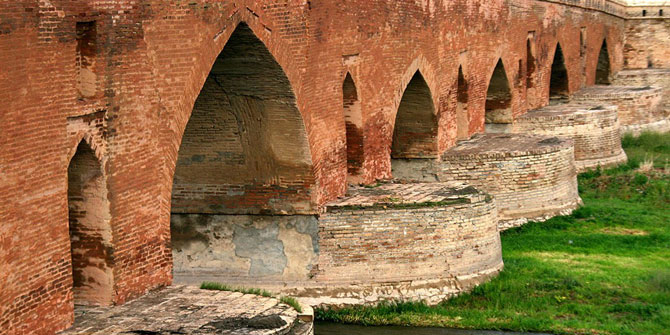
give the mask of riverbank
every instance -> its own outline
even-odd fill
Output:
[[[317,318],[321,320],[368,325],[391,325],[544,332],[560,334],[665,334],[670,326],[670,133],[625,137],[622,143],[629,157],[629,163],[606,171],[590,171],[579,176],[579,187],[584,206],[569,216],[555,218],[542,223],[532,223],[502,233],[503,254],[505,269],[500,276],[468,293],[431,307],[418,303],[387,303],[372,307],[359,307],[335,311],[317,310]]]

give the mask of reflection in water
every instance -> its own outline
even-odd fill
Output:
[[[531,333],[517,333],[511,332],[491,331],[459,330],[439,328],[400,327],[370,327],[321,322],[315,322],[315,335],[522,335]],[[547,334],[532,333],[533,335],[549,335]]]

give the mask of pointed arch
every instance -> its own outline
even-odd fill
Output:
[[[532,37],[528,37],[526,45],[526,88],[535,88],[535,74],[536,66],[535,49],[532,43]]]
[[[456,84],[457,97],[456,114],[457,138],[459,140],[463,140],[469,138],[469,125],[468,102],[469,98],[468,83],[463,72],[463,67],[459,66]]]
[[[79,144],[68,166],[68,212],[69,232],[71,244],[71,254],[74,298],[76,304],[89,305],[111,305],[113,301],[114,282],[113,271],[114,264],[112,231],[110,223],[111,215],[106,181],[101,164],[94,151],[84,139]]]
[[[495,132],[501,126],[512,123],[513,119],[512,112],[512,95],[504,64],[501,57],[498,60],[488,85],[485,109],[485,121],[487,131]]]
[[[248,214],[278,211],[291,213],[311,210],[311,195],[314,184],[313,168],[309,144],[302,116],[297,107],[295,95],[286,74],[267,48],[246,23],[242,22],[235,29],[215,61],[196,100],[189,120],[183,134],[173,179],[172,213]]]
[[[610,60],[608,48],[606,39],[604,39],[599,53],[597,66],[596,69],[595,83],[598,85],[611,85],[610,73],[611,74]]]
[[[342,88],[343,96],[343,104],[346,133],[347,159],[347,165],[349,181],[354,183],[359,182],[358,177],[361,171],[364,157],[363,136],[364,127],[363,126],[363,120],[361,112],[361,106],[356,85],[349,71],[345,77]]]
[[[437,123],[436,112],[431,91],[421,72],[417,70],[405,89],[398,108],[395,121],[391,154],[393,159],[421,158],[434,157],[437,153]]]
[[[557,43],[551,68],[551,75],[549,85],[549,92],[550,98],[563,98],[569,94],[569,85],[568,74],[567,69],[565,63],[565,58],[560,43]]]

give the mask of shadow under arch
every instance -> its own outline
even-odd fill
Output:
[[[364,158],[364,127],[360,100],[356,84],[350,72],[347,72],[344,80],[342,86],[344,118],[346,133],[346,143],[348,179],[349,183],[360,183],[362,180],[361,175]]]
[[[459,68],[455,85],[456,89],[456,116],[457,140],[464,140],[469,138],[469,115],[468,111],[469,93],[469,87],[463,71],[463,67],[462,64]]]
[[[490,79],[487,91],[485,109],[485,128],[486,132],[499,132],[503,131],[513,122],[512,107],[512,93],[504,64],[502,58],[499,58]]]
[[[302,116],[297,107],[295,95],[283,70],[265,46],[245,23],[240,23],[217,58],[201,90],[183,134],[175,170],[172,197],[172,212],[193,213],[257,214],[277,211],[289,213],[311,211],[310,196],[314,183],[311,154]]]
[[[81,139],[69,163],[67,172],[68,180],[68,227],[70,239],[74,300],[76,305],[112,305],[114,300],[114,250],[110,206],[107,183],[101,163],[95,152],[85,139]]]
[[[433,101],[433,97],[429,87],[420,70],[416,70],[414,74],[405,89],[399,104],[395,119],[394,126],[391,155],[392,159],[432,158],[437,156],[437,122],[436,109]]]
[[[596,68],[595,83],[597,85],[611,85],[611,70],[610,59],[607,42],[607,38],[604,38],[599,53],[598,60]]]
[[[563,51],[560,43],[557,43],[551,68],[549,84],[549,93],[550,99],[555,100],[565,99],[569,94],[569,79]]]

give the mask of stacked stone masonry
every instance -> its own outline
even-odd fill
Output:
[[[646,130],[655,131],[665,131],[670,130],[670,119],[667,118],[661,104],[663,92],[663,89],[655,86],[606,86],[599,85],[585,88],[579,91],[572,96],[572,101],[578,103],[600,104],[615,105],[618,109],[618,116],[621,129],[621,134],[630,133],[636,134]]]
[[[552,61],[560,42],[570,93],[595,83],[600,49],[606,40],[612,74],[627,67],[670,67],[667,52],[654,50],[667,36],[667,21],[628,20],[625,4],[609,0],[528,0],[490,1],[468,0],[406,1],[350,0],[344,6],[335,1],[243,0],[166,1],[162,0],[52,1],[17,0],[0,5],[0,109],[0,334],[51,334],[73,325],[75,300],[78,277],[107,284],[105,299],[84,298],[88,303],[122,304],[172,282],[173,248],[170,222],[191,215],[302,215],[311,220],[346,191],[349,167],[354,166],[356,182],[369,183],[392,177],[391,165],[394,146],[398,157],[437,158],[459,141],[484,130],[487,93],[496,64],[502,63],[510,92],[505,110],[506,122],[548,103]],[[415,130],[426,139],[410,150],[393,142],[396,124],[411,125],[398,111],[417,104],[416,94],[404,95],[416,75],[423,77],[421,103],[432,106]],[[92,215],[100,225],[88,250],[80,250],[75,222],[89,222],[81,209],[97,202],[109,208]],[[82,260],[91,251],[105,271],[86,273]],[[82,152],[96,172],[74,168]],[[355,95],[344,96],[343,82],[350,77]],[[285,230],[307,242],[313,232]],[[82,193],[68,191],[82,185],[97,186]],[[260,91],[250,90],[249,81],[259,81]],[[256,61],[264,73],[251,72]],[[407,139],[413,130],[397,131]],[[355,143],[359,150],[348,150],[347,143]]]
[[[441,160],[438,164],[437,175],[440,181],[458,181],[480,188],[494,196],[500,217],[499,228],[505,229],[523,224],[529,220],[542,220],[558,215],[568,214],[582,203],[578,194],[573,139],[545,136],[513,134],[486,134],[474,136],[471,140],[461,142],[455,147],[444,153]]]
[[[619,131],[619,125],[616,106],[585,104],[557,104],[531,111],[517,119],[512,128],[514,133],[526,134],[530,133],[543,135],[569,138],[574,141],[574,150],[575,162],[578,172],[599,167],[607,167],[627,162],[627,155],[622,149]]]

